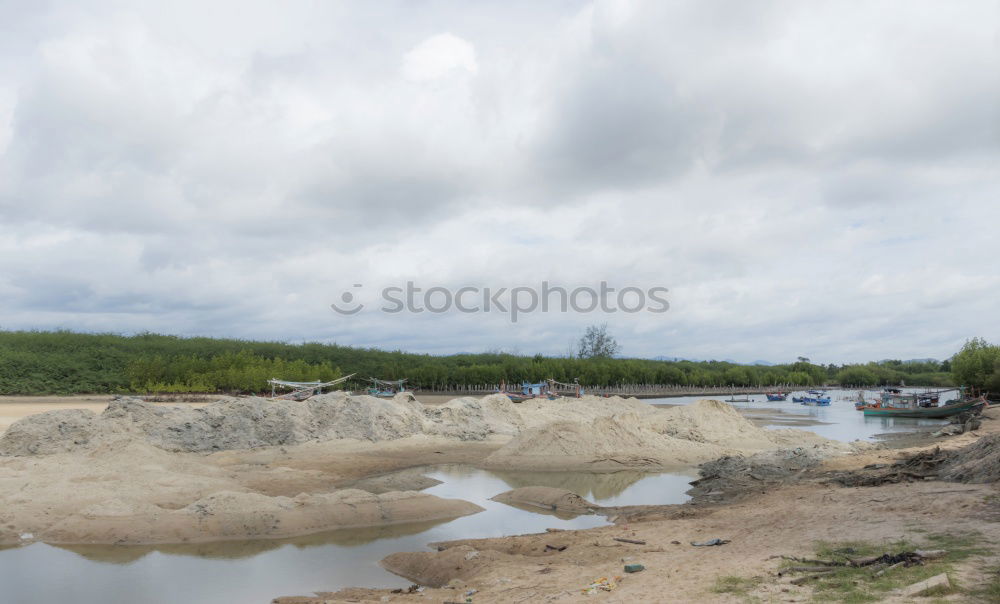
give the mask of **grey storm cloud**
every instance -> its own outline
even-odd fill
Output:
[[[995,239],[987,227],[1000,219],[1000,40],[997,2],[668,2],[636,1],[467,3],[133,3],[97,0],[83,3],[6,2],[0,10],[0,327],[61,328],[321,340],[433,352],[503,348],[561,354],[584,324],[608,320],[629,354],[782,360],[801,354],[825,360],[947,356],[970,335],[1000,339],[998,327],[977,320],[1000,292]],[[671,288],[671,311],[660,316],[531,315],[514,327],[501,316],[335,316],[328,305],[355,282],[369,291],[408,280],[430,286],[567,284],[663,285]]]

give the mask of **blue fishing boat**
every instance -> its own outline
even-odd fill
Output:
[[[793,397],[793,402],[794,402],[806,405],[819,406],[829,406],[832,399],[823,391],[811,390],[807,392],[807,396],[799,397]]]
[[[778,392],[774,393],[764,393],[768,401],[783,401],[787,400],[788,394],[789,393]]]
[[[536,383],[523,382],[520,393],[508,391],[504,385],[500,391],[501,394],[505,394],[513,403],[519,403],[536,398],[555,398],[550,391],[548,382]]]

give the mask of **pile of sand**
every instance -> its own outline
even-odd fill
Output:
[[[45,529],[39,536],[49,543],[113,543],[118,544],[173,543],[298,536],[334,529],[378,526],[455,518],[480,512],[482,508],[469,502],[414,492],[395,492],[378,495],[359,490],[347,489],[331,493],[311,494],[302,493],[295,497],[270,497],[257,493],[221,491],[198,500],[180,509],[165,509],[142,501],[117,498],[91,505]]]
[[[761,449],[773,447],[773,443],[768,432],[755,426],[745,418],[731,405],[715,400],[704,399],[685,406],[680,406],[661,410],[647,419],[648,425],[659,433],[688,441],[717,444],[724,444],[729,447],[740,449]]]
[[[518,507],[539,509],[561,514],[577,515],[593,513],[601,507],[584,499],[571,491],[556,488],[540,486],[530,486],[510,490],[495,496],[491,500]]]
[[[486,467],[498,469],[556,470],[567,469],[602,471],[630,468],[663,469],[707,461],[725,455],[742,454],[807,445],[825,455],[851,451],[851,446],[826,439],[809,432],[793,430],[768,430],[757,427],[743,417],[730,405],[712,400],[701,400],[691,405],[658,410],[647,405],[648,411],[640,414],[627,413],[585,421],[565,421],[546,424],[526,430],[488,457],[485,462]]]
[[[422,407],[422,412],[426,422],[425,433],[438,435],[465,440],[483,440],[493,434],[513,436],[525,428],[525,420],[507,396],[496,394],[481,398],[467,397],[454,399],[443,405]]]
[[[608,417],[619,414],[632,413],[642,416],[656,412],[656,408],[635,398],[585,396],[580,398],[561,398],[550,400],[543,398],[531,399],[513,406],[523,419],[526,427],[531,428],[558,422],[582,422],[587,423],[599,417]]]
[[[38,456],[6,458],[0,465],[0,544],[20,542],[22,534],[31,534],[30,539],[56,543],[121,543],[188,542],[248,538],[277,538],[348,527],[371,526],[451,518],[481,511],[479,507],[463,501],[443,499],[415,492],[374,494],[354,489],[348,489],[287,497],[265,495],[248,488],[244,469],[218,466],[211,455],[169,452],[138,439],[128,438],[102,443],[89,450]],[[312,478],[310,471],[281,467],[273,469],[288,484]]]
[[[272,401],[254,397],[225,399],[199,408],[159,405],[132,398],[115,398],[100,416],[88,410],[58,410],[26,417],[13,424],[0,437],[0,455],[17,456],[47,454],[91,448],[112,438],[127,435],[141,439],[165,450],[194,452],[243,449],[339,439],[352,439],[375,442],[399,439],[420,434],[470,440],[483,440],[494,434],[513,435],[523,428],[524,422],[507,397],[459,398],[441,406],[424,406],[409,395],[398,395],[392,399],[331,393],[300,401]]]
[[[484,467],[496,469],[556,470],[563,469],[599,471],[611,471],[633,468],[651,469],[697,462],[716,456],[719,449],[713,445],[662,435],[649,427],[648,418],[631,413],[609,417],[599,417],[588,422],[568,421],[549,424],[526,430],[486,458]]]
[[[461,545],[437,552],[402,552],[389,555],[380,562],[381,566],[391,572],[421,585],[432,587],[441,587],[453,580],[475,576],[481,571],[501,561],[510,559],[512,556],[491,550],[479,551],[467,545]]]

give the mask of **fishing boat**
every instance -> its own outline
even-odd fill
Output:
[[[322,394],[324,388],[329,388],[344,383],[356,374],[351,374],[328,382],[314,381],[304,382],[281,380],[274,378],[267,381],[271,386],[271,395],[270,400],[288,400],[303,401],[315,395]],[[286,389],[290,389],[293,391],[278,395],[277,388]]]
[[[874,404],[875,401],[869,401],[865,399],[865,390],[860,390],[857,395],[857,397],[854,401],[854,405],[856,410],[863,410],[864,407]]]
[[[811,390],[807,392],[807,396],[799,397],[793,397],[793,402],[794,402],[806,405],[821,406],[829,406],[832,399],[823,391]]]
[[[562,397],[565,398],[581,398],[584,394],[584,389],[577,378],[572,384],[560,382],[550,378],[547,380],[548,388],[547,396],[551,400]]]
[[[367,378],[371,385],[368,389],[367,394],[379,398],[393,398],[396,394],[407,392],[403,384],[408,380],[404,379],[391,381],[372,378]]]
[[[949,401],[945,404],[932,407],[900,407],[884,406],[880,403],[864,407],[863,411],[865,416],[915,418],[937,419],[950,417],[965,412],[975,412],[982,409],[988,404],[983,397]]]
[[[774,393],[764,393],[768,401],[786,401],[789,393],[779,392]]]
[[[897,389],[885,389],[882,395],[882,400],[860,408],[866,416],[918,418],[945,418],[965,412],[976,412],[988,405],[984,396],[966,396],[964,390],[959,388],[960,398],[949,401],[943,405],[939,405],[940,395],[949,390],[909,394],[904,394]]]
[[[536,398],[555,398],[554,394],[550,390],[548,382],[534,383],[523,382],[521,388],[521,392],[513,392],[507,391],[505,387],[502,387],[499,393],[507,396],[513,403],[519,403]]]

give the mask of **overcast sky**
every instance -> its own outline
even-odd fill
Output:
[[[797,2],[281,2],[56,2],[0,0],[0,327],[163,333],[338,343],[436,353],[497,349],[562,355],[587,324],[606,321],[629,355],[784,361],[801,354],[822,362],[949,356],[970,336],[1000,341],[1000,241],[1000,4],[996,1]],[[669,287],[668,313],[535,313],[511,323],[507,314],[384,314],[374,305],[377,289],[411,280],[423,287],[597,286]],[[368,306],[349,318],[330,310],[346,290]]]

